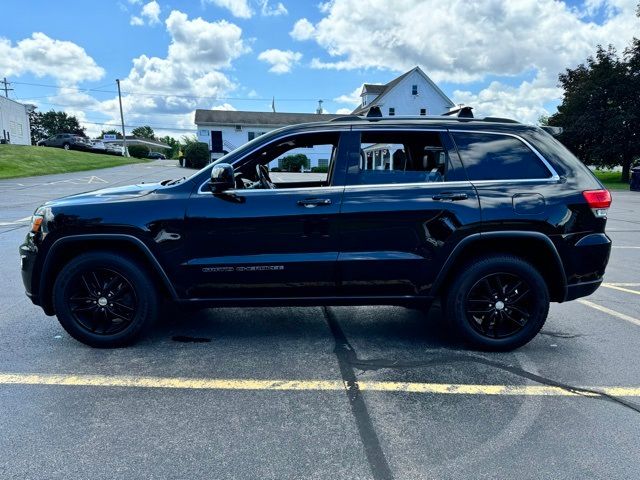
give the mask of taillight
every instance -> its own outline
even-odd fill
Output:
[[[583,195],[589,206],[592,210],[595,216],[601,218],[605,218],[612,201],[611,196],[609,191],[605,189],[595,190],[584,191]]]

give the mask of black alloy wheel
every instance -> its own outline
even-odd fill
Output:
[[[533,293],[530,286],[521,278],[513,274],[501,272],[488,275],[476,282],[470,290],[467,296],[466,307],[467,318],[473,328],[483,335],[492,338],[504,338],[515,334],[523,329],[532,315],[532,303]]]
[[[155,283],[146,269],[133,258],[126,254],[103,251],[97,251],[79,255],[65,265],[56,277],[53,290],[53,302],[56,315],[60,323],[73,338],[92,347],[109,348],[125,346],[135,342],[157,319],[160,299]]]
[[[129,281],[122,275],[114,270],[103,268],[96,268],[76,273],[71,286],[67,291],[67,301],[69,308],[78,324],[94,334],[103,335],[112,335],[123,331],[133,322],[138,304],[135,291]]]
[[[508,351],[523,346],[535,337],[546,321],[550,302],[548,285],[542,275],[532,264],[521,258],[509,255],[494,255],[484,257],[461,266],[444,293],[443,304],[446,317],[463,341],[474,348],[493,351]]]

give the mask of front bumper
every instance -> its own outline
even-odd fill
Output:
[[[39,305],[38,296],[34,293],[33,284],[33,274],[38,250],[29,237],[28,236],[24,243],[20,245],[19,250],[21,265],[21,274],[26,294],[34,304]]]

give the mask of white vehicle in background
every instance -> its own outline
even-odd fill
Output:
[[[105,153],[106,151],[106,146],[104,142],[100,139],[94,139],[96,140],[91,140],[91,146],[92,150],[96,151],[96,153]]]

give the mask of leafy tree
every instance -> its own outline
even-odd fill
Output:
[[[143,126],[135,128],[130,132],[135,136],[140,138],[151,139],[155,139],[155,134],[153,130],[150,126]]]
[[[136,158],[147,158],[149,154],[150,150],[149,149],[146,145],[139,145],[135,144],[127,147],[130,156]]]
[[[105,134],[116,135],[117,140],[118,139],[122,139],[122,134],[115,129],[110,129],[108,130],[103,130],[102,129],[101,134],[96,138],[103,139]]]
[[[193,142],[186,146],[184,150],[185,160],[185,167],[200,169],[208,164],[210,160],[210,154],[208,144],[201,142]]]
[[[308,167],[310,163],[309,159],[306,155],[302,154],[296,154],[283,157],[280,164],[281,168],[285,171],[292,172],[300,172],[303,167]]]
[[[172,159],[177,159],[181,148],[180,143],[177,139],[169,136],[164,136],[158,140],[170,146],[172,148],[167,153],[167,158]]]
[[[563,127],[563,132],[559,137],[562,142],[587,164],[602,167],[622,166],[622,182],[628,182],[631,164],[634,158],[640,156],[640,132],[637,127],[640,123],[640,40],[634,39],[631,46],[625,50],[624,54],[621,58],[611,45],[605,50],[601,45],[597,49],[596,54],[574,69],[569,69],[559,76],[560,85],[564,90],[564,100],[558,108],[558,112],[549,118],[549,125]]]
[[[77,118],[73,115],[69,115],[65,112],[52,110],[44,113],[34,111],[30,113],[31,133],[33,143],[60,133],[69,133],[82,136],[85,136],[85,128],[81,126]]]
[[[183,148],[183,150],[189,145],[196,143],[198,143],[198,138],[194,135],[183,135],[181,141],[182,139],[181,144]]]

